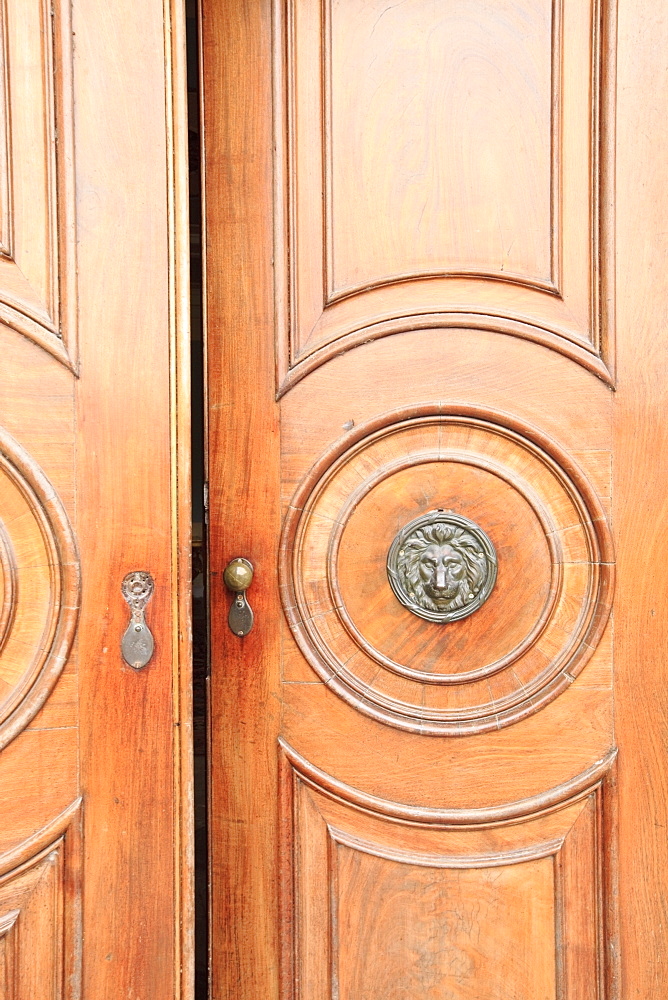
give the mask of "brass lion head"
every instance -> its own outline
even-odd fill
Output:
[[[496,554],[488,536],[474,522],[453,513],[437,510],[410,522],[395,539],[388,555],[388,576],[394,593],[403,604],[416,614],[431,621],[446,622],[465,617],[479,607],[487,599],[496,579]]]

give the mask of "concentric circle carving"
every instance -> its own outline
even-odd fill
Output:
[[[473,522],[451,511],[437,509],[421,516],[408,523],[395,537],[388,554],[387,569],[390,585],[400,603],[415,614],[429,621],[443,624],[465,618],[479,608],[488,598],[493,588],[497,573],[496,553],[488,536]]]
[[[79,564],[72,532],[65,512],[51,484],[30,456],[4,431],[0,429],[0,747],[4,746],[26,726],[45,702],[67,661],[76,629],[79,604]]]
[[[4,527],[0,525],[0,653],[11,629],[16,607],[16,562],[10,539]]]
[[[599,643],[609,616],[614,568],[609,530],[600,502],[580,468],[553,441],[508,416],[460,406],[424,407],[391,414],[355,431],[320,460],[298,490],[286,516],[281,554],[282,597],[287,620],[303,655],[330,688],[362,712],[399,728],[430,734],[452,734],[496,729],[534,713],[570,685]],[[403,589],[387,573],[412,533],[445,516],[488,544],[485,581],[470,588],[445,625]]]

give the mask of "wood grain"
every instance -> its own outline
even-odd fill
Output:
[[[650,997],[665,989],[668,944],[661,933],[668,878],[668,772],[666,762],[665,720],[668,714],[668,693],[665,682],[665,610],[668,605],[668,578],[663,569],[667,555],[665,465],[663,458],[668,441],[665,365],[668,312],[668,276],[664,265],[668,216],[661,165],[667,153],[667,138],[661,123],[668,110],[668,94],[653,91],[656,73],[665,62],[668,28],[665,13],[648,3],[626,2],[620,6],[618,91],[620,99],[617,181],[619,215],[618,314],[620,328],[628,332],[619,340],[618,369],[620,379],[616,398],[613,512],[621,585],[618,597],[615,680],[616,732],[620,750],[620,896],[621,900],[622,996]],[[637,183],[640,162],[646,162],[642,186]]]
[[[184,379],[183,180],[174,178],[174,142],[183,145],[182,116],[167,100],[166,87],[185,87],[182,63],[166,67],[166,55],[183,45],[182,22],[171,23],[162,1],[104,8],[88,0],[74,4],[78,216],[81,376],[76,390],[78,526],[84,583],[80,640],[81,789],[84,795],[83,995],[176,996],[189,993],[187,953],[185,979],[181,970],[182,904],[188,917],[188,869],[179,870],[177,853],[188,840],[180,837],[182,767],[187,758],[173,732],[181,723],[183,689],[189,665],[179,659],[190,641],[184,601],[177,599],[186,560],[177,502],[188,488],[180,449],[187,449],[183,421],[174,408],[187,405],[187,383]],[[155,654],[146,669],[135,673],[121,659],[119,643],[128,621],[128,609],[119,589],[124,575],[131,570],[148,570],[156,582],[146,618],[156,640]]]
[[[522,337],[542,339],[568,355],[604,372],[613,359],[614,216],[612,159],[614,135],[614,45],[609,44],[616,4],[535,1],[487,7],[474,0],[442,9],[426,3],[386,8],[378,1],[352,11],[332,1],[315,8],[295,0],[280,0],[274,9],[277,24],[276,67],[277,221],[279,354],[284,388],[343,349],[410,327],[431,312],[434,327],[449,328],[461,312],[478,312],[483,322]],[[322,257],[323,269],[311,266],[315,257]]]
[[[0,856],[0,996],[9,1000],[26,1000],[39,995],[60,1000],[76,1000],[80,995],[81,952],[79,947],[80,931],[81,827],[80,803],[77,799],[53,821],[11,852]]]
[[[5,97],[0,114],[0,197],[4,249],[0,259],[0,316],[2,322],[30,338],[72,370],[77,371],[77,314],[72,55],[71,5],[57,0],[50,10],[37,0],[24,0],[20,6],[3,3],[0,13],[1,95]]]
[[[210,926],[217,929],[212,943],[211,996],[263,1000],[277,995],[279,971],[277,800],[275,748],[279,725],[280,636],[276,628],[278,601],[276,565],[280,526],[278,413],[274,397],[273,297],[271,3],[267,0],[242,0],[212,8],[202,6],[202,56],[206,69],[203,84],[205,244],[205,295],[207,323],[227,334],[207,341],[208,397],[209,552],[211,609],[211,688],[209,724],[212,735],[210,767],[222,779],[210,782]],[[256,574],[249,595],[256,619],[253,631],[241,641],[226,625],[230,598],[221,580],[226,563],[239,555],[252,561]],[[231,248],[235,266],[227,267]]]
[[[65,510],[52,484],[33,460],[10,435],[0,429],[0,504],[3,527],[4,626],[0,638],[0,747],[5,745],[21,731],[44,704],[69,658],[77,627],[80,602],[80,565],[73,531]]]
[[[516,420],[482,409],[444,402],[392,412],[357,427],[321,457],[297,489],[286,512],[281,549],[282,598],[285,614],[303,655],[328,686],[361,711],[400,728],[432,734],[492,731],[535,712],[570,685],[584,666],[606,627],[613,591],[613,552],[603,509],[582,471],[552,441]],[[414,516],[436,508],[455,511],[479,524],[493,541],[499,562],[498,578],[487,602],[470,617],[447,626],[429,623],[400,607],[388,583],[386,561],[394,537]]]
[[[478,826],[473,815],[443,814],[437,827],[415,812],[407,824],[389,809],[379,816],[370,800],[363,801],[312,769],[285,746],[286,756],[299,770],[283,769],[283,783],[293,786],[282,800],[291,807],[282,845],[292,876],[296,921],[285,926],[286,952],[294,952],[300,979],[312,988],[344,997],[380,997],[395,989],[437,997],[574,996],[591,994],[610,985],[605,953],[616,948],[615,925],[608,922],[603,872],[609,859],[611,829],[600,822],[610,796],[610,757],[594,772],[563,788],[542,810],[539,801],[497,816],[495,824]]]
[[[666,964],[662,908],[666,863],[663,657],[663,574],[666,293],[661,149],[665,99],[656,93],[655,43],[666,36],[665,18],[643,0],[619,0],[619,52],[615,2],[403,4],[279,1],[218,5],[202,0],[212,609],[211,747],[213,995],[247,1000],[416,994],[438,997],[653,997],[661,993]],[[441,504],[481,523],[499,552],[498,588],[470,618],[440,627],[415,617],[394,598],[385,569],[388,547],[406,522]],[[226,629],[229,598],[219,583],[226,561],[237,554],[252,558],[258,572],[249,596],[257,615],[254,632],[240,644]],[[488,423],[451,432],[444,418],[430,439],[427,415]],[[275,590],[279,518],[283,524],[280,600]],[[610,618],[612,566],[618,558],[621,581]],[[429,721],[446,718],[461,725],[435,734]],[[278,736],[293,756],[276,762]],[[619,740],[619,785],[611,766]]]
[[[173,778],[176,806],[174,845],[175,890],[174,919],[175,996],[182,1000],[192,1000],[195,986],[195,829],[193,684],[192,571],[192,435],[190,267],[191,239],[190,235],[188,179],[189,163],[186,46],[186,10],[179,0],[164,0],[164,22],[167,165],[167,210],[169,249],[170,371],[170,414],[173,626],[172,635],[174,710],[173,726],[174,744]]]
[[[106,12],[97,3],[25,0],[0,6],[0,530],[0,996],[78,1000],[82,995],[192,995],[190,734],[177,735],[189,712],[189,402],[187,334],[187,222],[186,218],[183,20],[177,6],[157,0]],[[122,665],[119,643],[130,617],[119,587],[125,571],[140,568],[153,572],[158,588],[148,616],[158,644],[154,663],[141,677]],[[83,622],[79,622],[81,565],[84,569]]]
[[[41,328],[40,336],[24,335],[4,323],[0,329],[0,348],[3,358],[0,382],[0,519],[3,548],[4,596],[12,599],[0,649],[3,697],[0,767],[0,857],[4,967],[3,995],[21,997],[40,996],[78,998],[81,978],[81,863],[78,760],[78,659],[74,647],[79,604],[79,561],[76,541],[74,379],[65,355],[56,359],[40,338],[63,345],[53,332]],[[11,172],[18,172],[22,145],[11,146]],[[37,74],[30,87],[49,87],[49,77]],[[31,225],[38,223],[39,201],[37,197]],[[39,160],[34,135],[29,154]],[[41,246],[36,239],[32,250],[38,258]],[[30,28],[33,10],[20,29]],[[35,114],[35,107],[27,104],[25,114]],[[14,128],[23,128],[20,115]]]

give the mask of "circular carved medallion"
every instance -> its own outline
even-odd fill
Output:
[[[21,732],[45,702],[67,662],[77,625],[79,602],[79,564],[73,537],[67,516],[53,487],[31,457],[5,432],[0,428],[0,749]]]
[[[281,556],[282,597],[286,617],[301,654],[331,689],[364,714],[398,727],[425,734],[457,734],[498,729],[536,712],[568,687],[596,650],[598,658],[610,656],[604,637],[612,597],[613,553],[605,513],[593,487],[570,456],[539,432],[508,417],[473,408],[426,406],[388,415],[354,431],[317,463],[296,492],[286,515]],[[449,582],[442,564],[440,582],[420,559],[428,555],[452,560],[467,588]],[[423,585],[419,593],[412,584],[417,570]]]
[[[439,509],[418,517],[405,526],[396,536],[388,553],[387,568],[389,582],[399,601],[414,614],[429,621],[445,623],[462,619],[476,611],[488,598],[493,588],[497,573],[496,553],[490,540],[483,530],[472,521],[453,512]]]

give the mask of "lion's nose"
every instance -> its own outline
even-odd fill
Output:
[[[436,571],[436,587],[439,589],[446,589],[446,577],[445,568],[439,567]]]

